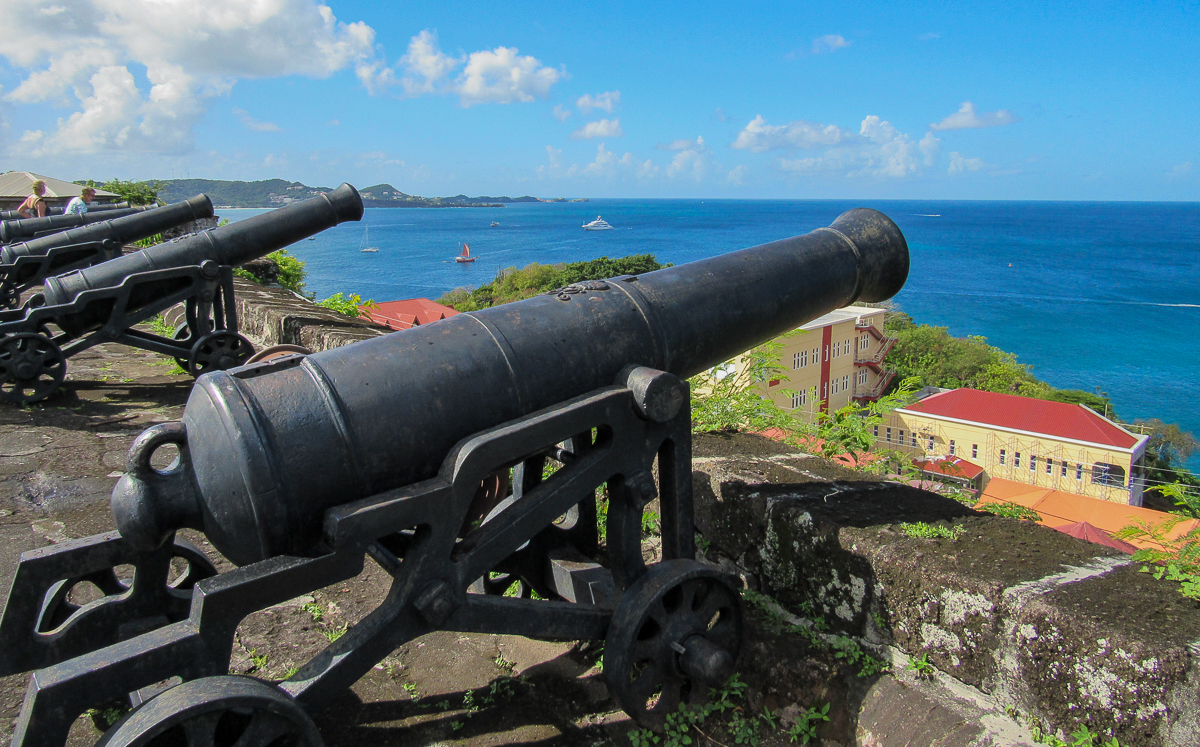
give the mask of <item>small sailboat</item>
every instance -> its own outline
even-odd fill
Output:
[[[464,243],[462,245],[462,251],[460,255],[455,257],[455,262],[460,263],[468,263],[476,261],[476,258],[470,256],[470,248],[468,244]]]
[[[365,252],[374,253],[379,251],[379,248],[370,246],[369,239],[369,226],[364,225],[364,235],[361,244],[360,252]]]

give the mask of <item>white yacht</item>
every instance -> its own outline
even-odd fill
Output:
[[[614,228],[609,223],[604,221],[599,215],[596,220],[585,224],[581,227],[585,230],[592,230],[596,231],[601,230],[611,230]]]

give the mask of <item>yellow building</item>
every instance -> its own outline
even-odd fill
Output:
[[[788,378],[774,380],[759,385],[761,394],[806,422],[813,422],[817,412],[836,411],[853,400],[862,402],[878,399],[894,375],[882,368],[883,359],[895,341],[884,334],[884,309],[860,306],[849,306],[829,313],[778,339],[783,345],[779,362],[787,370]]]
[[[942,391],[891,412],[883,425],[876,426],[876,446],[898,450],[918,458],[964,461],[984,470],[984,482],[993,477],[1134,506],[1142,505],[1144,482],[1143,458],[1148,437],[1131,433],[1085,406],[968,389]]]

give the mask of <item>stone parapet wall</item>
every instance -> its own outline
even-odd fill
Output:
[[[728,450],[740,456],[698,460],[693,476],[698,531],[737,571],[797,617],[821,617],[832,630],[890,650],[898,662],[922,656],[959,687],[991,703],[998,716],[1006,711],[1034,716],[1050,730],[1066,736],[1085,724],[1094,733],[1116,736],[1123,747],[1200,745],[1200,608],[1177,593],[1176,584],[1154,580],[1123,554],[1031,523],[978,513],[949,499],[895,483],[812,480],[793,467],[793,477],[779,474],[782,455],[752,458],[758,438],[746,436]],[[898,530],[904,522],[936,523],[962,533],[957,539],[915,539]],[[762,465],[775,466],[772,478]]]
[[[364,320],[356,320],[334,311],[321,307],[290,291],[279,287],[267,287],[235,276],[234,281],[237,312],[242,332],[261,348],[281,344],[298,345],[317,352],[390,333],[389,329]]]

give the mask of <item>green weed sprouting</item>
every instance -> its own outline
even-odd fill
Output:
[[[900,531],[909,537],[921,539],[947,539],[954,541],[960,538],[966,529],[962,526],[947,527],[938,525],[931,525],[925,522],[916,522],[914,523],[903,523],[899,525]]]

